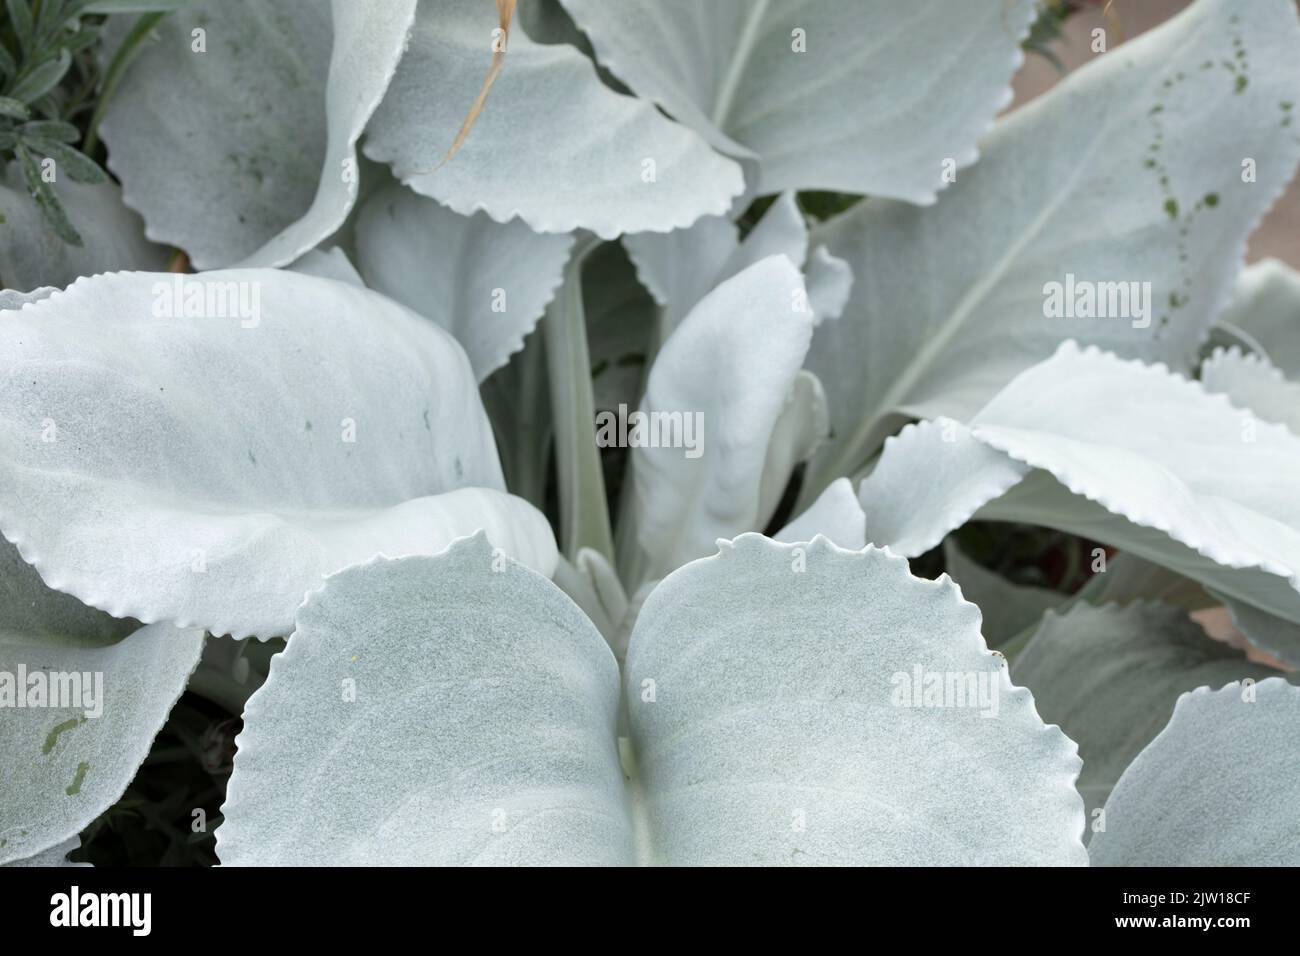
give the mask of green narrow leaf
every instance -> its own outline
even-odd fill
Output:
[[[142,50],[141,42],[163,17],[164,13],[146,13],[139,17],[118,48],[106,72],[95,109],[88,126],[83,148],[85,153],[93,155],[98,143],[98,127],[128,66]]]
[[[0,96],[0,115],[9,117],[20,120],[26,120],[30,114],[27,108],[21,101],[5,96]]]
[[[92,0],[84,9],[84,13],[99,14],[115,14],[160,12],[164,13],[176,11],[188,5],[192,0]]]
[[[591,246],[577,248],[565,271],[563,284],[541,319],[551,389],[560,507],[560,535],[562,551],[572,561],[582,547],[591,547],[608,560],[612,560],[613,547],[601,461],[595,439],[595,413],[581,284],[582,265]]]
[[[47,221],[62,241],[78,247],[82,246],[82,239],[70,222],[63,207],[50,185],[42,180],[38,165],[29,150],[22,142],[18,142],[15,147],[22,169],[28,191]]]
[[[60,106],[53,93],[48,93],[28,103],[29,107],[34,114],[46,119],[54,119],[61,113]]]
[[[92,27],[85,27],[61,40],[61,45],[70,52],[75,54],[97,42],[100,36],[99,31]]]
[[[29,6],[27,0],[5,0],[10,20],[23,52],[27,52],[30,48],[33,37],[33,23]]]
[[[0,42],[0,75],[3,75],[6,79],[14,76],[17,72],[17,65],[8,49]]]
[[[105,182],[107,177],[97,164],[76,149],[58,141],[40,137],[23,136],[24,142],[33,150],[55,161],[57,168],[75,182],[95,184]]]
[[[80,136],[79,130],[71,123],[55,120],[36,120],[24,124],[21,129],[22,135],[29,139],[46,139],[69,143],[75,143]],[[4,109],[2,101],[0,103],[0,113]]]
[[[63,48],[56,57],[46,60],[18,79],[9,92],[10,97],[29,103],[41,97],[56,86],[66,73],[71,64],[71,54]]]
[[[35,21],[34,35],[38,47],[45,47],[58,31],[65,18],[63,14],[64,0],[42,0]]]

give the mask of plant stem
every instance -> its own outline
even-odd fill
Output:
[[[520,360],[519,395],[523,403],[516,413],[513,446],[510,451],[511,469],[507,485],[512,491],[544,511],[545,505],[549,441],[545,390],[547,386],[545,368],[546,361],[540,336],[531,335],[525,339],[525,346]]]
[[[142,41],[151,29],[165,16],[164,12],[144,13],[138,18],[116,52],[106,73],[97,104],[88,125],[82,151],[91,157],[98,144],[98,130],[100,122],[127,67],[143,49]]]
[[[583,546],[594,549],[612,563],[612,538],[601,463],[594,432],[595,413],[581,284],[582,265],[597,241],[590,239],[579,242],[566,269],[560,290],[543,315],[542,322],[555,433],[562,552],[572,561]]]

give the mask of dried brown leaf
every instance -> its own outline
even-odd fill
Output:
[[[500,33],[499,41],[494,35],[492,62],[487,75],[465,119],[447,153],[439,164],[440,167],[450,161],[462,146],[483,110],[489,92],[502,67],[509,40],[509,34],[518,0],[496,0]]]

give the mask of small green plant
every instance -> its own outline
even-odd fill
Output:
[[[94,183],[106,181],[106,174],[93,159],[75,146],[83,137],[77,121],[92,110],[99,77],[94,52],[103,17],[86,14],[93,0],[6,0],[8,18],[0,37],[0,156],[7,168],[16,161],[26,189],[55,233],[65,242],[78,246],[83,243],[52,187],[60,172],[75,182]]]

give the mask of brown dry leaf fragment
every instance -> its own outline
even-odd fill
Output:
[[[193,271],[191,265],[188,255],[182,250],[177,249],[169,261],[166,271],[170,273],[188,273]]]
[[[483,84],[451,146],[439,165],[440,167],[450,161],[459,150],[473,127],[483,108],[489,92],[503,64],[509,38],[509,34],[517,0],[496,0],[500,34],[493,37],[493,53],[491,65]]]

